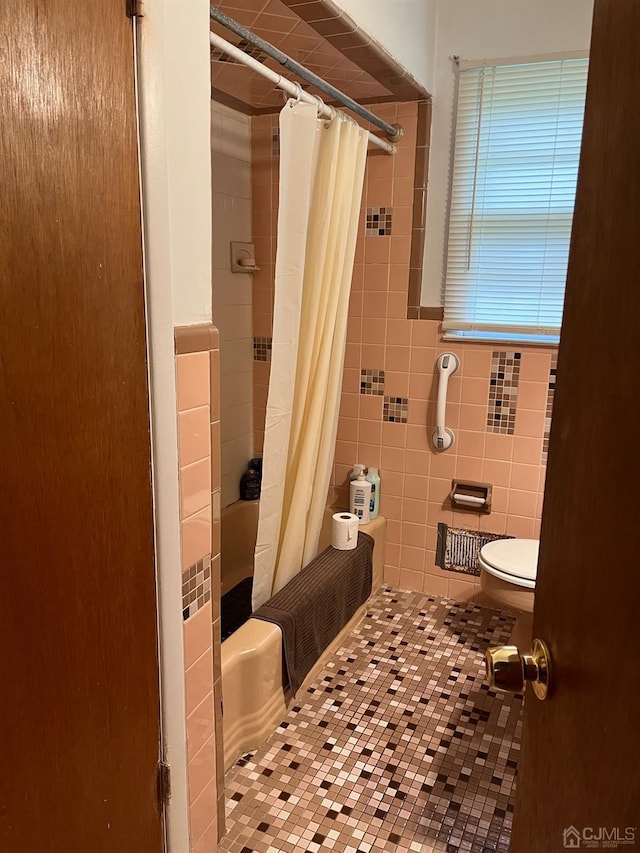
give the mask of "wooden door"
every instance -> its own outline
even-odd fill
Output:
[[[550,699],[540,703],[529,690],[525,705],[524,741],[518,776],[514,830],[510,849],[516,853],[547,853],[598,839],[605,827],[610,847],[640,851],[640,668],[638,648],[640,593],[640,564],[637,491],[640,481],[640,3],[636,0],[595,0],[593,35],[585,121],[551,437],[534,620],[534,635],[548,642],[553,658],[555,689]]]
[[[3,0],[0,4],[0,848],[1,853],[159,853],[164,843],[155,784],[159,747],[159,700],[149,425],[131,24],[123,1]]]

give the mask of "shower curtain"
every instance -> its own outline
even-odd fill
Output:
[[[290,100],[280,113],[280,183],[271,371],[265,425],[263,478],[255,559],[253,602],[254,610],[280,589],[316,555],[332,468],[342,380],[348,307],[368,141],[367,132],[339,113],[330,121],[318,120],[315,105]]]

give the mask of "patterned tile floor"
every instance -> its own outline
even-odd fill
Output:
[[[507,642],[512,625],[511,616],[476,605],[387,588],[373,597],[367,616],[306,693],[300,696],[276,732],[254,753],[242,757],[226,776],[228,833],[219,849],[233,853],[286,853],[333,850],[339,853],[382,851],[507,853],[510,835],[515,774],[519,750],[522,694],[495,694],[484,682],[483,652],[487,646]]]

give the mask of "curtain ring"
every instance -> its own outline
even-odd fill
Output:
[[[303,90],[299,83],[296,81],[294,81],[294,85],[296,89],[296,97],[289,100],[289,106],[292,108],[299,103],[300,103]]]
[[[317,104],[317,114],[319,118],[323,109],[327,109],[327,107],[323,100],[320,96],[315,95],[314,97],[315,97]]]

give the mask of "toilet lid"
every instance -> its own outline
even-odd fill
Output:
[[[482,548],[480,554],[482,562],[487,570],[501,576],[513,577],[515,582],[522,581],[521,585],[533,588],[536,580],[539,545],[538,540],[516,538],[497,540],[485,544]]]

